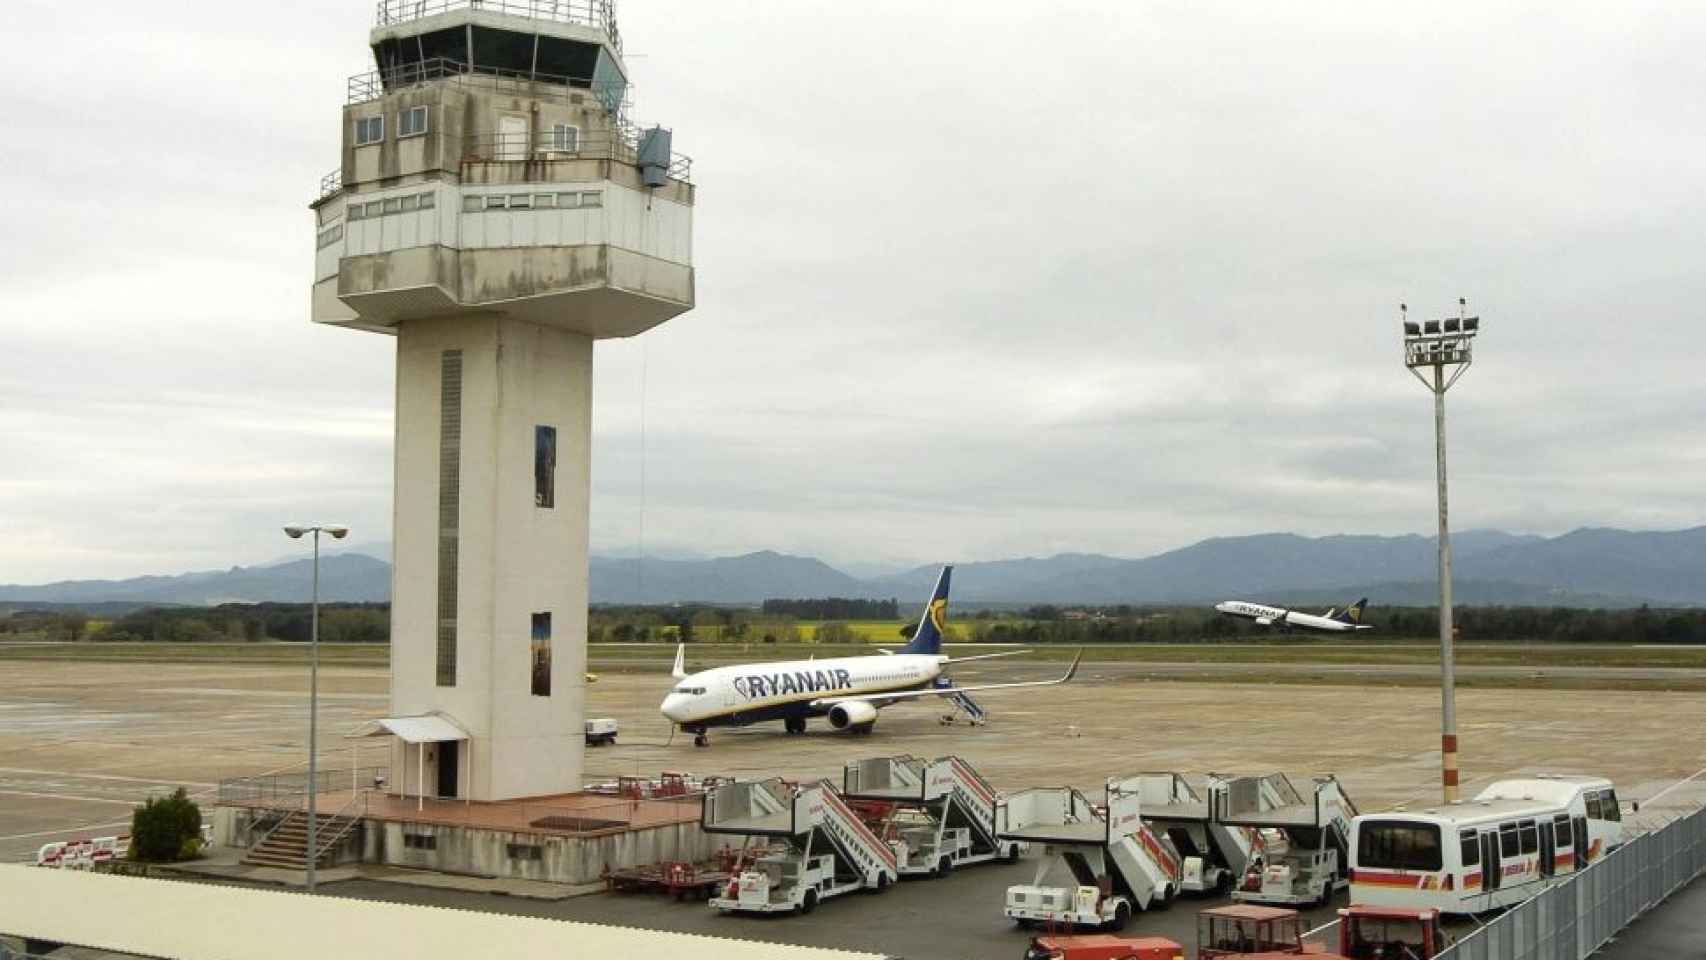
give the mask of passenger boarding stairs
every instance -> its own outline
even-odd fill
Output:
[[[1141,795],[1128,780],[1111,779],[1106,782],[1107,798],[1106,810],[1100,810],[1074,788],[1036,788],[1000,799],[996,806],[996,832],[1000,839],[1045,844],[1048,855],[1038,869],[1035,884],[1040,887],[1053,862],[1063,862],[1081,885],[1108,888],[1127,896],[1137,910],[1168,901],[1178,892],[1183,862],[1174,843],[1150,830],[1141,817]]]
[[[975,726],[984,724],[987,720],[987,711],[966,692],[957,691],[944,695],[945,699],[967,718],[967,722]],[[952,690],[954,685],[949,677],[938,677],[932,685],[939,690]],[[943,723],[951,723],[954,715],[950,714],[943,717]]]
[[[844,796],[852,800],[880,802],[917,808],[927,815],[931,825],[926,838],[924,831],[914,830],[890,842],[905,841],[896,851],[924,855],[932,867],[945,831],[963,828],[969,832],[972,856],[992,855],[1002,847],[995,830],[995,813],[998,794],[988,782],[962,759],[950,756],[928,761],[904,755],[849,762],[844,769]]]
[[[704,794],[701,825],[704,832],[780,839],[802,857],[824,852],[815,842],[822,837],[837,858],[837,874],[855,877],[868,887],[884,887],[898,877],[895,853],[861,820],[827,781],[796,785],[777,779],[758,781],[734,781],[717,786]]]
[[[1332,853],[1333,886],[1341,885],[1348,874],[1351,839],[1357,810],[1339,782],[1331,775],[1314,778],[1302,792],[1281,772],[1261,776],[1219,777],[1213,797],[1214,819],[1225,825],[1256,830],[1268,838],[1260,851],[1269,867],[1286,863],[1296,866],[1320,862],[1326,854]]]
[[[1140,773],[1124,781],[1123,788],[1137,793],[1141,800],[1143,817],[1153,829],[1171,840],[1185,862],[1185,889],[1200,891],[1224,886],[1233,878],[1242,876],[1255,852],[1262,844],[1257,829],[1220,823],[1213,815],[1213,798],[1225,788],[1222,780],[1214,779],[1196,786],[1177,772]]]

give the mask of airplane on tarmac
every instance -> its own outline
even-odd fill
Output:
[[[672,673],[678,682],[661,703],[660,712],[674,725],[695,735],[695,746],[708,746],[708,729],[780,720],[789,734],[803,734],[811,717],[827,717],[831,728],[869,734],[881,708],[901,701],[927,697],[946,697],[975,722],[981,722],[985,713],[968,694],[975,691],[1058,685],[1073,679],[1082,656],[1081,649],[1064,675],[1050,680],[956,686],[943,673],[948,664],[1015,655],[1018,651],[952,658],[941,654],[952,566],[943,567],[933,594],[910,641],[899,651],[882,650],[883,657],[874,655],[721,666],[689,675],[685,669],[685,645],[679,645]]]
[[[1352,632],[1374,629],[1370,626],[1361,623],[1362,613],[1368,601],[1365,597],[1341,611],[1334,607],[1318,616],[1245,601],[1231,600],[1216,604],[1214,609],[1223,614],[1254,620],[1257,625],[1278,627],[1282,629],[1297,628],[1331,632]]]

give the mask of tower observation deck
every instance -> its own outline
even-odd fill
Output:
[[[688,159],[672,151],[671,130],[634,123],[629,113],[629,82],[612,0],[380,0],[369,39],[375,68],[350,78],[342,111],[341,159],[313,202],[316,253],[311,300],[312,321],[397,337],[391,699],[394,716],[441,714],[469,733],[466,741],[437,743],[429,753],[398,749],[392,761],[400,782],[433,784],[439,796],[493,800],[579,789],[582,760],[592,342],[637,335],[693,307],[692,222],[695,188]]]

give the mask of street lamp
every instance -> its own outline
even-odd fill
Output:
[[[1442,690],[1442,781],[1444,802],[1457,801],[1459,777],[1456,734],[1451,567],[1448,510],[1444,395],[1472,363],[1472,347],[1479,328],[1479,317],[1465,316],[1466,300],[1459,298],[1459,314],[1455,317],[1418,324],[1408,319],[1407,305],[1400,305],[1404,338],[1406,368],[1434,395],[1435,404],[1438,535],[1439,616]],[[1424,370],[1431,368],[1431,378]]]
[[[335,539],[343,539],[349,532],[346,526],[331,524],[287,524],[283,530],[293,539],[299,539],[309,532],[313,534],[313,581],[311,627],[311,663],[308,785],[306,889],[311,892],[316,888],[317,848],[316,826],[317,806],[317,691],[320,535],[325,532]]]

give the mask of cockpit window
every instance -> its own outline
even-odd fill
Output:
[[[684,686],[679,686],[672,691],[675,693],[689,695],[702,695],[706,692],[706,688],[702,687]]]

